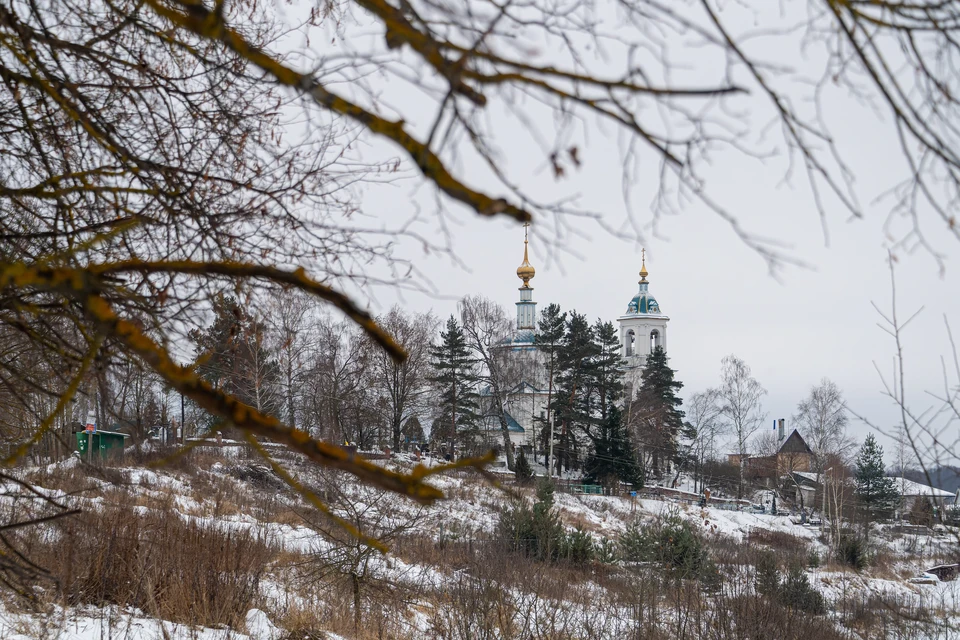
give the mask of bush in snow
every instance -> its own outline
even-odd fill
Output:
[[[680,516],[678,512],[673,511],[648,523],[632,522],[620,537],[619,545],[623,559],[629,562],[659,562],[674,568],[685,578],[699,577],[708,565],[707,551],[696,525]]]
[[[523,499],[512,501],[509,506],[500,513],[498,525],[498,534],[501,540],[516,551],[543,561],[554,560],[558,558],[565,542],[565,535],[557,513],[553,506],[553,485],[545,480],[537,488],[537,500],[531,508]]]
[[[781,604],[813,614],[823,614],[826,609],[824,596],[810,585],[807,575],[802,568],[795,566],[788,571],[781,584],[776,598]]]
[[[596,554],[596,547],[591,535],[579,527],[565,536],[562,551],[562,557],[573,564],[581,565],[586,564],[593,560]]]
[[[864,569],[868,563],[868,553],[866,540],[861,536],[849,532],[841,535],[837,543],[836,554],[837,560],[842,563],[859,570]]]
[[[823,614],[826,609],[825,601],[822,595],[810,585],[807,575],[800,566],[792,566],[786,575],[782,577],[774,554],[770,552],[764,552],[757,558],[756,569],[755,588],[758,593],[781,605],[813,614]]]

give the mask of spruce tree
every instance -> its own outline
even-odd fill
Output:
[[[899,498],[899,494],[895,485],[894,479],[886,476],[884,470],[882,446],[878,443],[873,434],[869,434],[860,449],[856,459],[856,494],[868,522],[891,514]]]
[[[606,420],[611,407],[620,402],[624,391],[623,372],[624,361],[621,356],[621,345],[617,329],[610,320],[605,322],[598,319],[593,328],[595,344],[595,354],[591,362],[590,373],[592,390],[595,395],[595,402],[596,422],[600,424]]]
[[[547,413],[543,422],[543,436],[540,441],[544,444],[544,462],[545,466],[549,465],[550,433],[554,394],[558,364],[558,353],[566,330],[566,312],[561,312],[559,305],[552,303],[542,310],[535,339],[535,343],[539,352],[543,357],[548,383]]]
[[[452,314],[440,336],[440,342],[431,348],[431,364],[435,372],[431,380],[438,387],[437,410],[438,417],[433,424],[432,439],[449,445],[451,455],[458,432],[468,432],[478,427],[478,395],[476,391],[477,376],[475,370],[476,361],[471,354],[462,329]]]
[[[615,487],[621,482],[627,482],[639,486],[641,482],[641,474],[637,464],[635,452],[624,427],[621,410],[615,405],[611,405],[606,418],[599,426],[599,430],[594,442],[594,449],[584,466],[585,482],[592,484],[601,484],[607,487]]]
[[[526,457],[524,449],[520,446],[515,465],[515,478],[518,483],[523,484],[527,483],[533,477],[533,472],[528,460]]]
[[[274,352],[268,346],[266,326],[248,312],[234,297],[220,294],[213,301],[214,320],[211,325],[203,329],[195,329],[189,334],[196,350],[201,356],[197,372],[215,387],[234,396],[245,403],[267,413],[274,412],[282,406],[280,370]]]
[[[559,450],[556,454],[558,472],[563,465],[568,469],[572,468],[576,456],[577,444],[575,429],[586,427],[590,419],[590,401],[591,361],[596,353],[596,346],[592,330],[584,315],[572,311],[567,321],[564,336],[557,353],[557,390],[553,405],[556,423],[560,428],[560,443]]]
[[[675,372],[668,366],[666,352],[658,345],[647,358],[642,374],[642,380],[632,412],[639,426],[640,437],[643,444],[649,451],[652,462],[652,472],[655,477],[659,477],[662,467],[662,463],[668,460],[678,461],[678,439],[685,429],[683,421],[684,413],[680,408],[682,401],[677,395],[683,384],[674,378]]]

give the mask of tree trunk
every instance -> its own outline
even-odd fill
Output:
[[[361,598],[360,579],[356,572],[352,572],[351,577],[353,596],[354,620],[355,632],[358,632],[361,624]]]

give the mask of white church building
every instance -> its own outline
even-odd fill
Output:
[[[536,344],[538,314],[531,284],[536,272],[529,260],[527,234],[525,229],[523,261],[516,272],[522,283],[516,308],[516,326],[511,340],[504,347],[519,352],[522,370],[519,384],[510,391],[506,404],[507,420],[514,446],[521,446],[528,452],[539,452],[536,435],[546,417],[549,392],[548,374]],[[638,291],[628,303],[625,313],[618,318],[621,354],[626,364],[624,374],[628,394],[639,386],[641,373],[648,356],[656,346],[667,348],[667,325],[670,318],[663,314],[657,301],[649,290],[648,272],[645,266],[645,251],[643,251]],[[499,422],[488,420],[487,429],[499,432]]]

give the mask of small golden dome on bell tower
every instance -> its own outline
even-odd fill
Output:
[[[524,242],[524,253],[523,262],[517,270],[517,275],[523,282],[523,288],[529,288],[529,281],[535,277],[535,269],[530,263],[528,257],[528,239],[527,228],[529,227],[529,223],[524,223],[524,233],[525,237]]]
[[[642,251],[642,266],[639,274],[641,278],[639,282],[640,284],[647,283],[646,276],[647,278],[648,273],[645,267],[645,247]]]

